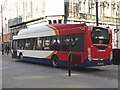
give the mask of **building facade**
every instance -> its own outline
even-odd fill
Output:
[[[96,21],[96,0],[11,0],[3,0],[2,5],[2,11],[3,17],[1,21],[3,21],[3,31],[4,35],[8,34],[9,33],[11,37],[10,38],[12,41],[12,36],[17,34],[20,29],[26,28],[35,24],[40,23],[46,23],[50,24],[57,23],[78,23],[85,22],[89,25],[95,25]],[[99,1],[98,4],[99,25],[109,25],[112,29],[113,27],[113,47],[115,48],[119,46],[120,46],[120,44],[118,40],[120,40],[120,39],[118,39],[120,35],[119,32],[120,34],[119,28],[120,30],[120,0],[97,0]]]

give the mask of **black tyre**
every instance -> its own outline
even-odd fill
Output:
[[[52,59],[52,66],[56,68],[58,67],[58,57],[57,56],[53,56]]]

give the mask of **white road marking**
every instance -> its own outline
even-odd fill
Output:
[[[42,76],[38,75],[40,76],[32,75],[34,76],[18,76],[14,78],[22,80],[29,79],[41,79],[46,78],[50,78],[50,76]]]
[[[25,66],[27,65],[23,65],[21,66],[14,66],[4,67],[0,68],[1,69],[6,69],[11,68],[15,68],[18,67],[16,68]]]

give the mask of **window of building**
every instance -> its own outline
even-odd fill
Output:
[[[57,21],[55,20],[53,20],[53,23],[57,23]]]
[[[47,23],[52,24],[52,21],[50,20],[47,21],[49,22]]]
[[[62,21],[63,20],[58,20],[58,24],[59,22],[61,25]]]

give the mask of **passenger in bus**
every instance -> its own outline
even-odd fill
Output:
[[[52,45],[52,50],[58,50],[59,48],[59,44],[57,40],[57,38],[54,43]]]
[[[74,46],[76,41],[75,42],[75,38],[71,38],[70,46]]]
[[[62,48],[63,50],[67,50],[68,52],[70,44],[70,39],[64,39],[62,43]]]
[[[43,50],[43,45],[42,47],[43,43],[41,41],[37,42],[37,44],[36,49],[39,50]]]
[[[44,45],[44,50],[49,50],[50,48],[50,41],[48,40],[47,39]]]

